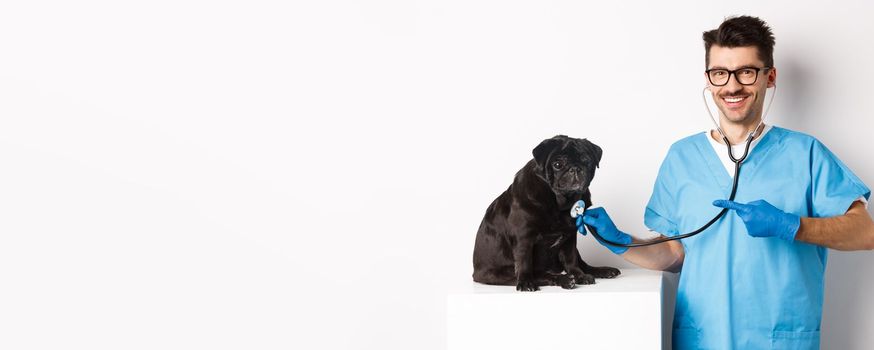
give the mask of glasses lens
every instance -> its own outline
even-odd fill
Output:
[[[735,72],[736,77],[741,84],[747,85],[755,83],[757,76],[757,71],[754,69],[747,68],[745,69],[741,69]]]
[[[729,73],[727,70],[717,69],[709,71],[709,78],[712,84],[718,86],[725,85],[728,81],[729,77]]]

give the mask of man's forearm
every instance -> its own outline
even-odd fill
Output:
[[[827,218],[801,218],[801,223],[795,239],[801,241],[839,250],[874,250],[874,224],[864,205],[861,201],[855,201],[844,215]]]
[[[684,258],[684,252],[682,244],[678,241],[672,241],[648,246],[630,248],[621,255],[625,260],[644,268],[655,270],[674,272],[678,272],[682,265]],[[638,238],[633,241],[638,242]],[[663,236],[658,238],[665,238]]]

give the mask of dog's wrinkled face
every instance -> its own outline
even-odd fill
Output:
[[[551,186],[554,192],[567,194],[585,192],[588,188],[602,155],[601,148],[585,139],[570,138],[564,135],[560,135],[544,140],[533,151],[537,175]]]

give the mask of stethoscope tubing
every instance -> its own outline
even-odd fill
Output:
[[[686,238],[694,236],[704,231],[721,218],[729,209],[723,208],[720,212],[703,226],[696,230],[685,234],[669,237],[639,242],[633,242],[628,244],[615,242],[606,239],[599,235],[594,227],[589,225],[585,225],[592,234],[600,241],[612,246],[629,248],[647,246]],[[735,164],[735,169],[732,188],[729,198],[730,202],[734,200],[736,194],[741,164],[747,157],[752,139],[752,137],[748,137],[743,156],[738,159],[733,156],[730,143],[726,137],[722,137],[727,146],[730,157]]]
[[[774,86],[774,92],[771,96],[768,106],[759,124],[748,135],[743,155],[739,158],[735,158],[732,149],[731,144],[714,117],[707,102],[706,93],[710,87],[705,87],[702,93],[708,114],[722,137],[724,142],[727,147],[729,157],[735,165],[735,170],[733,180],[732,189],[729,197],[729,201],[733,201],[736,194],[740,172],[741,164],[747,157],[749,153],[750,147],[756,133],[763,124],[765,118],[769,111],[776,93],[776,83]],[[728,208],[723,208],[720,212],[703,226],[691,232],[679,235],[651,240],[628,243],[629,244],[614,242],[606,239],[599,235],[594,227],[589,225],[585,225],[595,238],[602,242],[612,246],[629,248],[634,247],[640,247],[663,243],[688,238],[694,236],[704,231],[728,212]]]

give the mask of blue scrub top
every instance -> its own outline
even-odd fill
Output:
[[[732,210],[699,235],[682,240],[685,254],[678,290],[673,328],[674,349],[818,349],[819,345],[827,249],[821,246],[772,238],[756,238],[748,235],[743,222]],[[735,200],[742,203],[763,199],[785,211],[805,217],[830,217],[844,214],[856,199],[870,196],[870,189],[819,141],[808,135],[774,126],[759,142],[742,166]],[[700,228],[721,210],[711,205],[713,200],[729,198],[733,178],[720,161],[704,132],[683,139],[673,144],[661,166],[644,218],[647,227],[668,237]]]

